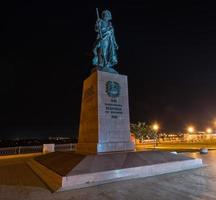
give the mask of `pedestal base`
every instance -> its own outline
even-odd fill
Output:
[[[108,143],[99,143],[97,146],[97,151],[100,152],[104,152],[119,151],[133,151],[134,149],[134,144],[130,142],[116,142],[114,143],[110,142]]]
[[[178,155],[167,152],[152,151],[150,152],[125,152],[90,155],[83,155],[65,152],[57,152],[41,156],[36,158],[29,163],[31,167],[46,184],[54,191],[61,191],[92,186],[111,182],[135,178],[147,177],[151,176],[197,168],[203,166],[201,159],[197,159],[189,158],[183,155]]]
[[[131,142],[111,142],[107,143],[78,143],[77,145],[77,149],[80,151],[78,152],[84,154],[101,153],[117,151],[133,151],[134,149],[134,144]]]

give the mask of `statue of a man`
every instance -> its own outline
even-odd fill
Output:
[[[96,65],[99,70],[102,70],[106,68],[111,68],[118,63],[117,58],[116,50],[118,49],[118,46],[116,42],[114,34],[114,30],[111,23],[112,17],[111,12],[105,9],[102,13],[102,19],[100,19],[98,14],[97,12],[98,17],[95,28],[95,30],[98,34],[97,35],[97,39],[95,43],[93,51],[94,55],[92,62],[95,67]]]

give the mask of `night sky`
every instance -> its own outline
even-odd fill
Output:
[[[35,0],[10,2],[1,6],[1,23],[0,86],[1,97],[0,118],[0,138],[37,137],[45,137],[51,135],[72,136],[78,133],[81,102],[82,83],[89,75],[92,68],[91,61],[92,54],[91,49],[96,36],[94,29],[96,18],[95,8],[108,9],[112,12],[116,38],[119,48],[118,52],[119,62],[115,69],[122,74],[128,75],[130,100],[130,114],[131,122],[142,121],[152,122],[157,121],[164,131],[182,131],[190,122],[200,130],[210,125],[216,114],[216,6],[207,1],[196,0],[180,1],[109,0],[63,1],[44,1]]]

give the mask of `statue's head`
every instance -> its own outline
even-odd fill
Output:
[[[102,19],[106,21],[112,20],[112,16],[110,11],[109,10],[106,10],[102,11]]]

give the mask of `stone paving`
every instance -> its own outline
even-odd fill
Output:
[[[192,199],[197,200],[216,200],[216,151],[211,151],[206,155],[201,155],[198,153],[192,153],[187,155],[194,157],[201,157],[207,166],[203,168],[176,173],[157,176],[153,177],[136,179],[125,181],[111,183],[88,188],[74,190],[65,192],[51,193],[43,183],[26,165],[28,158],[21,160],[19,158],[15,159],[0,159],[0,200],[55,200],[89,199],[93,200],[100,199],[116,199],[120,200],[126,199],[167,200],[183,200],[181,199],[188,200]]]

